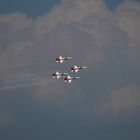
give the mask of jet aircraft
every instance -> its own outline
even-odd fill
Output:
[[[81,78],[79,77],[73,77],[68,75],[68,76],[64,78],[64,82],[66,82],[71,83],[73,79],[74,80]]]
[[[71,72],[77,72],[81,69],[84,69],[88,67],[80,66],[73,65],[75,66],[71,67]]]
[[[68,73],[64,73],[56,71],[56,72],[52,74],[53,78],[59,79],[61,76],[68,75]]]
[[[71,57],[66,57],[60,56],[56,58],[56,62],[59,63],[63,63],[65,59],[66,60],[71,60],[73,58]]]

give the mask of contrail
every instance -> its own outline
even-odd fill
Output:
[[[9,83],[22,82],[30,80],[32,80],[42,77],[47,76],[47,74],[39,74],[37,75],[32,75],[28,77],[21,78],[17,79],[14,79],[10,80],[12,79],[8,80],[3,80],[3,83],[9,84]]]
[[[12,68],[17,67],[29,66],[42,64],[46,64],[46,61],[44,61],[42,62],[30,63],[21,64],[17,64],[5,66],[7,68],[11,68],[14,67]]]
[[[7,84],[11,83],[22,82],[30,80],[34,80],[38,78],[40,78],[48,75],[36,75],[33,77],[27,77],[19,79],[9,80],[10,81],[6,80],[6,82],[4,79],[3,83]]]
[[[55,81],[49,79],[46,81],[47,80],[44,80],[40,82],[35,82],[26,84],[16,85],[10,86],[0,87],[0,90],[6,90],[19,88],[31,86],[39,85],[44,84],[48,84],[45,82],[50,82],[48,83],[53,82]],[[49,80],[51,81],[47,81]]]
[[[27,74],[16,76],[10,76],[12,77],[8,76],[10,77],[7,76],[6,78],[2,78],[0,79],[2,82],[5,81],[10,80],[8,81],[15,80],[19,80],[21,78],[25,78],[32,77],[41,76],[53,73],[51,72],[43,72],[41,73],[35,73]]]
[[[31,63],[19,64],[7,65],[9,66],[3,65],[3,68],[9,68],[22,67],[29,66],[38,65],[51,63],[51,62],[43,61],[41,62],[37,62]],[[54,61],[55,61],[55,60],[54,59]],[[55,66],[55,63],[54,64]],[[51,64],[51,65],[52,65],[53,64]]]

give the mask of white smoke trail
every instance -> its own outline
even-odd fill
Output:
[[[41,75],[36,75],[32,76],[34,75],[28,77],[16,79],[8,80],[4,80],[3,83],[10,84],[10,83],[23,82],[31,80],[34,80],[48,75],[46,74],[39,74]]]
[[[56,63],[55,63],[55,58],[52,63],[52,61],[40,61],[40,62],[24,63],[24,64],[22,63],[22,64],[14,64],[13,65],[12,64],[11,65],[9,64],[9,65],[3,65],[3,66],[1,66],[1,69],[7,69],[7,68],[19,68],[19,67],[25,67],[26,66],[42,65],[43,64],[43,65],[48,65],[49,64],[49,66],[56,65]],[[54,63],[53,63],[54,62]]]
[[[12,81],[16,80],[19,81],[17,80],[24,78],[30,78],[28,77],[32,78],[31,77],[41,76],[53,73],[51,72],[44,72],[42,73],[37,73],[25,74],[17,76],[6,76],[5,78],[1,78],[0,80],[3,82],[4,81],[11,81],[14,80]]]
[[[25,87],[38,85],[50,83],[55,81],[52,79],[46,79],[48,80],[44,80],[39,82],[35,82],[24,84],[18,85],[14,85],[8,86],[10,85],[6,86],[0,87],[0,90],[6,90],[20,88]]]
[[[45,61],[41,62],[31,63],[20,64],[16,64],[5,66],[7,65],[4,66],[3,64],[3,68],[11,68],[20,67],[29,66],[36,65],[47,64],[47,62]]]

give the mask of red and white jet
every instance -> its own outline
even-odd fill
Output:
[[[73,79],[74,80],[81,78],[79,77],[72,77],[68,75],[68,76],[64,78],[64,82],[66,82],[71,83]]]
[[[71,60],[73,58],[71,57],[66,57],[60,56],[56,58],[56,62],[59,63],[63,63],[65,59],[66,60]]]
[[[53,78],[59,79],[61,76],[68,75],[68,73],[64,73],[56,71],[56,72],[52,74]]]
[[[74,65],[75,66],[71,67],[71,72],[77,72],[81,69],[84,69],[88,67],[86,67],[80,66],[82,67]]]

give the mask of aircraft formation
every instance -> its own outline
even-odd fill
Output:
[[[64,82],[69,83],[70,83],[74,80],[76,80],[80,78],[81,77],[70,76],[69,73],[65,73],[57,71],[51,75],[53,76],[51,77],[58,79],[63,76],[64,76]],[[72,58],[73,57],[68,57],[58,56],[56,59],[56,63],[62,63],[66,60],[71,60]],[[88,68],[83,66],[77,66],[75,65],[70,68],[71,72],[75,72],[75,73],[79,72],[79,70]]]

